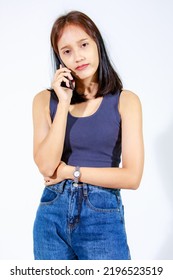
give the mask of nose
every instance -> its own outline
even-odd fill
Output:
[[[76,50],[74,53],[74,59],[76,63],[78,63],[84,60],[85,58],[80,51],[81,50]]]

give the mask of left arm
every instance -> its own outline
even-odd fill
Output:
[[[144,148],[142,130],[142,113],[141,104],[139,98],[133,93],[129,91],[122,91],[120,96],[119,107],[119,111],[121,116],[122,136],[122,167],[120,168],[115,167],[109,168],[98,168],[82,167],[80,168],[81,174],[80,181],[90,184],[108,188],[129,189],[138,189],[142,176],[144,161]],[[56,179],[44,178],[51,181],[45,185],[50,185],[58,182],[65,179],[73,179],[74,167],[61,163],[57,170],[56,175],[53,177]]]

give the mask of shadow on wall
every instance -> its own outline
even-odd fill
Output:
[[[173,258],[173,214],[172,216],[173,210],[173,163],[172,165],[173,157],[173,121],[170,126],[168,126],[166,130],[157,138],[157,141],[155,145],[157,158],[158,165],[160,177],[163,183],[164,190],[167,197],[167,201],[170,202],[170,206],[171,212],[170,211],[169,231],[168,228],[165,232],[165,241],[160,249],[158,253],[159,259],[168,260],[172,260]],[[164,213],[164,208],[163,210],[163,217],[161,217],[161,220],[164,219],[166,213]]]

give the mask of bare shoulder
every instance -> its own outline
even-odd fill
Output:
[[[121,93],[120,98],[120,102],[124,103],[123,102],[129,103],[133,102],[137,103],[141,103],[139,98],[138,95],[133,92],[129,90],[123,90]]]
[[[33,117],[34,121],[39,121],[39,122],[45,118],[49,125],[51,123],[50,118],[50,111],[49,107],[50,101],[50,91],[46,90],[44,90],[36,94],[33,100],[33,107],[32,109],[33,113]]]
[[[40,92],[35,95],[33,101],[33,106],[36,105],[36,106],[39,105],[37,106],[41,105],[45,105],[49,103],[50,97],[50,91],[46,90],[44,90]]]
[[[119,103],[119,108],[120,114],[124,114],[122,113],[128,110],[141,110],[141,102],[138,96],[138,95],[131,91],[127,90],[123,90],[121,93]]]

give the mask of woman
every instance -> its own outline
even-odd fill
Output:
[[[113,68],[107,55],[102,37],[94,22],[86,15],[77,11],[73,11],[58,18],[53,25],[51,35],[51,44],[57,68],[52,83],[52,89],[42,91],[35,96],[33,103],[34,142],[34,159],[45,180],[45,186],[34,224],[34,251],[35,259],[77,259],[81,260],[108,259],[131,259],[125,230],[123,204],[121,198],[120,189],[137,189],[141,180],[143,168],[143,155],[142,118],[140,101],[136,94],[123,89],[122,82]],[[119,167],[122,152],[122,168]]]

